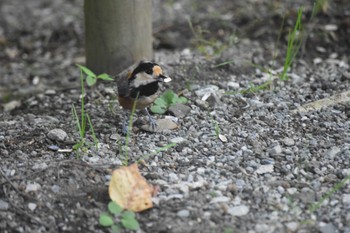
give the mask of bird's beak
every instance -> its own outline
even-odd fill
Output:
[[[159,76],[159,77],[162,81],[166,83],[171,81],[172,79],[168,76],[162,74],[160,75]]]

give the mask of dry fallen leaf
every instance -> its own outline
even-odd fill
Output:
[[[136,163],[135,163],[127,167],[122,167],[113,171],[113,172],[109,187],[109,192],[110,198],[124,208],[135,212],[139,212],[153,207],[152,196],[154,189],[152,185],[148,184],[145,178],[140,175],[138,167]]]

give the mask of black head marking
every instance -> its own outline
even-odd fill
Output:
[[[134,69],[129,78],[129,82],[130,82],[135,79],[137,74],[143,72],[144,72],[151,75],[153,72],[153,67],[157,65],[156,63],[148,62],[141,61],[135,69]]]

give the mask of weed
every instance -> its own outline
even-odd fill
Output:
[[[318,201],[309,206],[309,210],[311,214],[312,213],[319,209],[323,202],[328,199],[337,191],[343,187],[350,179],[350,175],[346,177],[343,180],[338,183],[329,191]]]
[[[125,166],[127,166],[129,161],[129,151],[128,144],[129,146],[130,133],[132,129],[134,115],[136,110],[136,106],[139,95],[139,92],[138,92],[134,102],[133,105],[132,109],[128,123],[125,140],[125,146],[123,151],[122,149],[124,156],[123,154],[124,159],[123,164]]]
[[[120,206],[116,203],[112,201],[110,201],[108,205],[108,213],[101,213],[99,217],[99,224],[104,227],[110,227],[112,231],[112,232],[116,233],[120,232],[123,228],[136,231],[140,228],[139,224],[136,218],[135,217],[135,213],[131,211],[125,210]]]
[[[294,61],[295,58],[299,51],[302,44],[303,39],[301,35],[302,35],[302,25],[301,21],[302,15],[302,8],[299,8],[298,13],[297,19],[293,31],[289,32],[288,39],[287,50],[284,64],[282,74],[280,75],[280,79],[282,80],[286,80],[288,79],[287,74],[288,69],[289,69]]]
[[[89,87],[95,85],[97,80],[100,79],[108,81],[112,81],[113,80],[109,75],[105,74],[98,75],[94,74],[91,70],[86,67],[80,65],[76,65],[79,67],[80,71],[81,94],[81,99],[80,118],[78,115],[76,108],[74,104],[72,106],[72,114],[77,126],[79,133],[80,137],[80,141],[73,146],[74,151],[79,149],[86,144],[86,126],[88,121],[89,125],[93,137],[94,143],[97,148],[98,144],[98,140],[95,133],[90,117],[85,111],[85,81]]]
[[[167,90],[160,96],[156,99],[154,103],[150,109],[153,113],[162,114],[164,114],[170,106],[179,103],[186,103],[187,101],[188,100],[184,97],[180,97],[175,93],[171,90]]]

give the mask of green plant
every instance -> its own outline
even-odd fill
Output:
[[[350,175],[346,177],[343,180],[338,183],[329,191],[318,201],[314,203],[309,206],[309,211],[312,213],[318,209],[319,209],[323,202],[328,199],[337,191],[343,187],[350,179]]]
[[[131,131],[133,122],[134,115],[136,110],[136,106],[139,95],[139,93],[137,93],[137,95],[133,104],[132,110],[130,116],[127,127],[126,132],[125,143],[125,147],[120,146],[121,149],[122,147],[123,157],[124,157],[123,164],[125,166],[127,166],[129,161],[129,148],[128,148],[130,136]],[[125,126],[126,125],[122,126],[125,127]],[[125,130],[124,128],[123,130]]]
[[[284,64],[282,74],[281,72],[280,79],[282,80],[286,80],[288,79],[287,74],[287,72],[290,67],[294,61],[295,58],[299,51],[302,44],[303,39],[302,34],[302,25],[301,21],[302,15],[302,8],[299,8],[298,13],[297,19],[295,25],[293,29],[288,35],[288,39],[287,50]]]
[[[108,74],[104,73],[99,75],[97,75],[89,69],[87,67],[83,66],[77,64],[81,72],[81,76],[83,73],[87,76],[85,78],[87,85],[91,87],[91,86],[95,85],[98,79],[104,80],[107,81],[113,81],[113,77],[112,79]]]
[[[99,217],[99,224],[104,227],[110,227],[112,231],[116,233],[120,232],[123,228],[136,231],[140,228],[139,224],[136,218],[135,217],[135,213],[131,211],[125,210],[120,206],[116,203],[112,201],[110,201],[108,205],[108,213],[101,213]]]
[[[85,139],[86,135],[86,126],[88,121],[90,128],[94,141],[96,148],[98,144],[98,140],[95,133],[90,117],[85,111],[85,82],[86,82],[88,86],[92,86],[96,83],[97,79],[100,79],[108,81],[112,81],[113,79],[107,74],[95,75],[91,70],[86,67],[80,65],[76,65],[79,67],[80,71],[81,94],[81,101],[80,118],[78,115],[76,108],[74,104],[72,106],[72,114],[77,126],[79,133],[80,137],[80,141],[73,146],[73,150],[77,150],[87,143]]]
[[[164,114],[170,106],[179,103],[185,103],[187,102],[187,98],[184,97],[180,97],[175,93],[171,90],[166,90],[161,96],[156,99],[154,103],[150,109],[153,113],[162,114]]]

